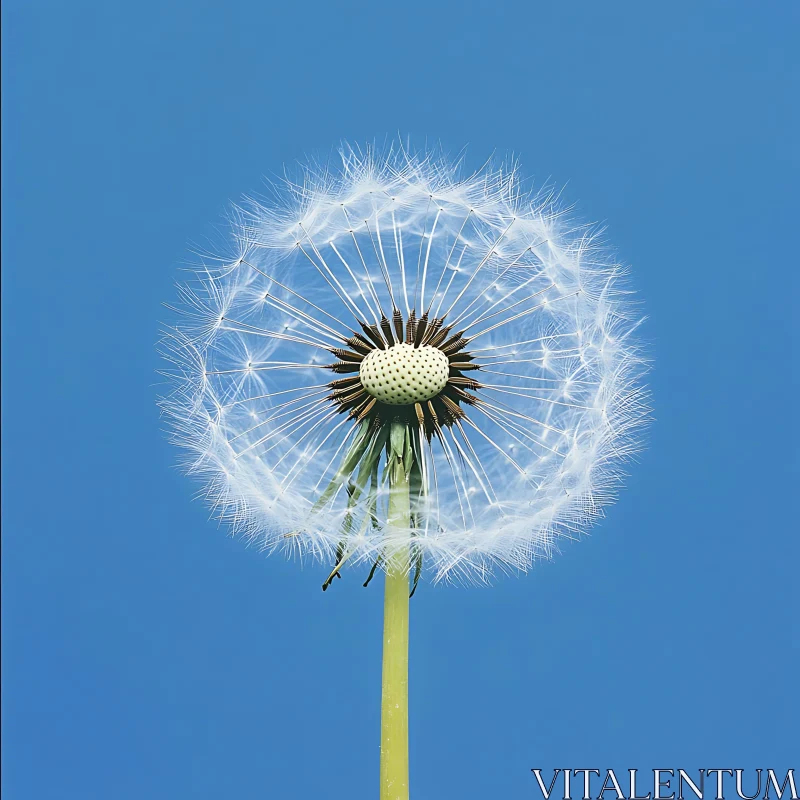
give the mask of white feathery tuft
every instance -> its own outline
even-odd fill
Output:
[[[444,157],[431,153],[411,154],[402,146],[383,153],[344,148],[339,169],[307,168],[300,183],[285,182],[270,203],[247,200],[230,216],[235,252],[231,258],[207,259],[191,284],[180,288],[175,321],[161,340],[171,390],[159,401],[175,441],[184,451],[183,467],[204,484],[203,494],[216,516],[267,550],[282,549],[331,561],[341,546],[343,524],[348,523],[347,565],[371,563],[396,547],[412,545],[434,579],[488,580],[494,566],[525,571],[537,557],[551,557],[558,536],[576,536],[600,517],[620,486],[624,463],[640,449],[639,433],[650,415],[642,379],[646,366],[635,332],[641,321],[623,283],[623,269],[601,245],[596,230],[574,223],[550,192],[527,193],[521,189],[516,170],[488,167],[466,177]],[[481,368],[468,374],[480,381],[479,403],[465,408],[466,417],[427,442],[421,435],[415,446],[425,483],[424,507],[411,530],[391,530],[385,525],[387,489],[381,462],[376,507],[370,508],[366,492],[348,507],[348,486],[342,484],[320,509],[314,507],[358,433],[358,425],[328,401],[332,349],[360,329],[357,319],[377,326],[396,309],[440,316],[471,340],[468,348]]]

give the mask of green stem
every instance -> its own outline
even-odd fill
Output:
[[[409,555],[407,549],[390,555],[386,566],[383,652],[381,723],[380,800],[409,800],[408,778],[408,652],[409,630]],[[402,456],[389,447],[389,497],[388,522],[390,527],[408,529],[410,525],[410,505],[409,482]]]

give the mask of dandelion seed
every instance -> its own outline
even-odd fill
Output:
[[[181,289],[183,317],[163,339],[173,390],[161,403],[189,472],[206,482],[205,493],[216,515],[265,549],[309,554],[332,565],[325,590],[348,569],[364,568],[367,586],[377,570],[386,571],[383,742],[405,739],[409,574],[415,590],[424,571],[435,581],[460,579],[486,582],[493,568],[526,570],[537,557],[550,557],[558,534],[572,537],[599,517],[618,487],[622,461],[637,452],[637,432],[649,413],[640,382],[644,364],[632,333],[639,324],[621,283],[623,269],[608,258],[593,232],[570,223],[551,193],[525,194],[515,171],[489,168],[465,177],[442,157],[399,150],[381,154],[344,149],[340,173],[309,169],[300,185],[288,184],[273,208],[252,201],[237,211],[232,228],[237,251],[198,272],[196,285]],[[382,755],[382,783],[403,781],[403,756]]]

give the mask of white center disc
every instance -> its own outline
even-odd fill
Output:
[[[417,348],[410,344],[402,343],[393,346],[387,350],[373,350],[363,360],[360,367],[360,380],[366,392],[381,402],[390,405],[409,405],[433,398],[446,387],[449,377],[449,358],[437,348],[428,345]]]

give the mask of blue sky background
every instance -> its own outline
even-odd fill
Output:
[[[473,167],[492,152],[519,154],[528,176],[562,185],[585,219],[603,220],[647,307],[656,425],[620,501],[593,533],[526,577],[498,579],[493,589],[421,588],[412,602],[411,747],[413,798],[518,798],[538,796],[530,768],[798,767],[798,362],[798,4],[793,2],[405,2],[54,2],[6,0],[3,13],[3,786],[10,800],[376,797],[378,766],[381,588],[362,589],[354,572],[323,596],[324,568],[265,557],[219,531],[174,465],[155,410],[158,326],[189,243],[211,233],[230,200],[262,187],[261,178],[347,139],[359,143],[403,132],[418,144],[438,140],[453,153],[466,144]]]

